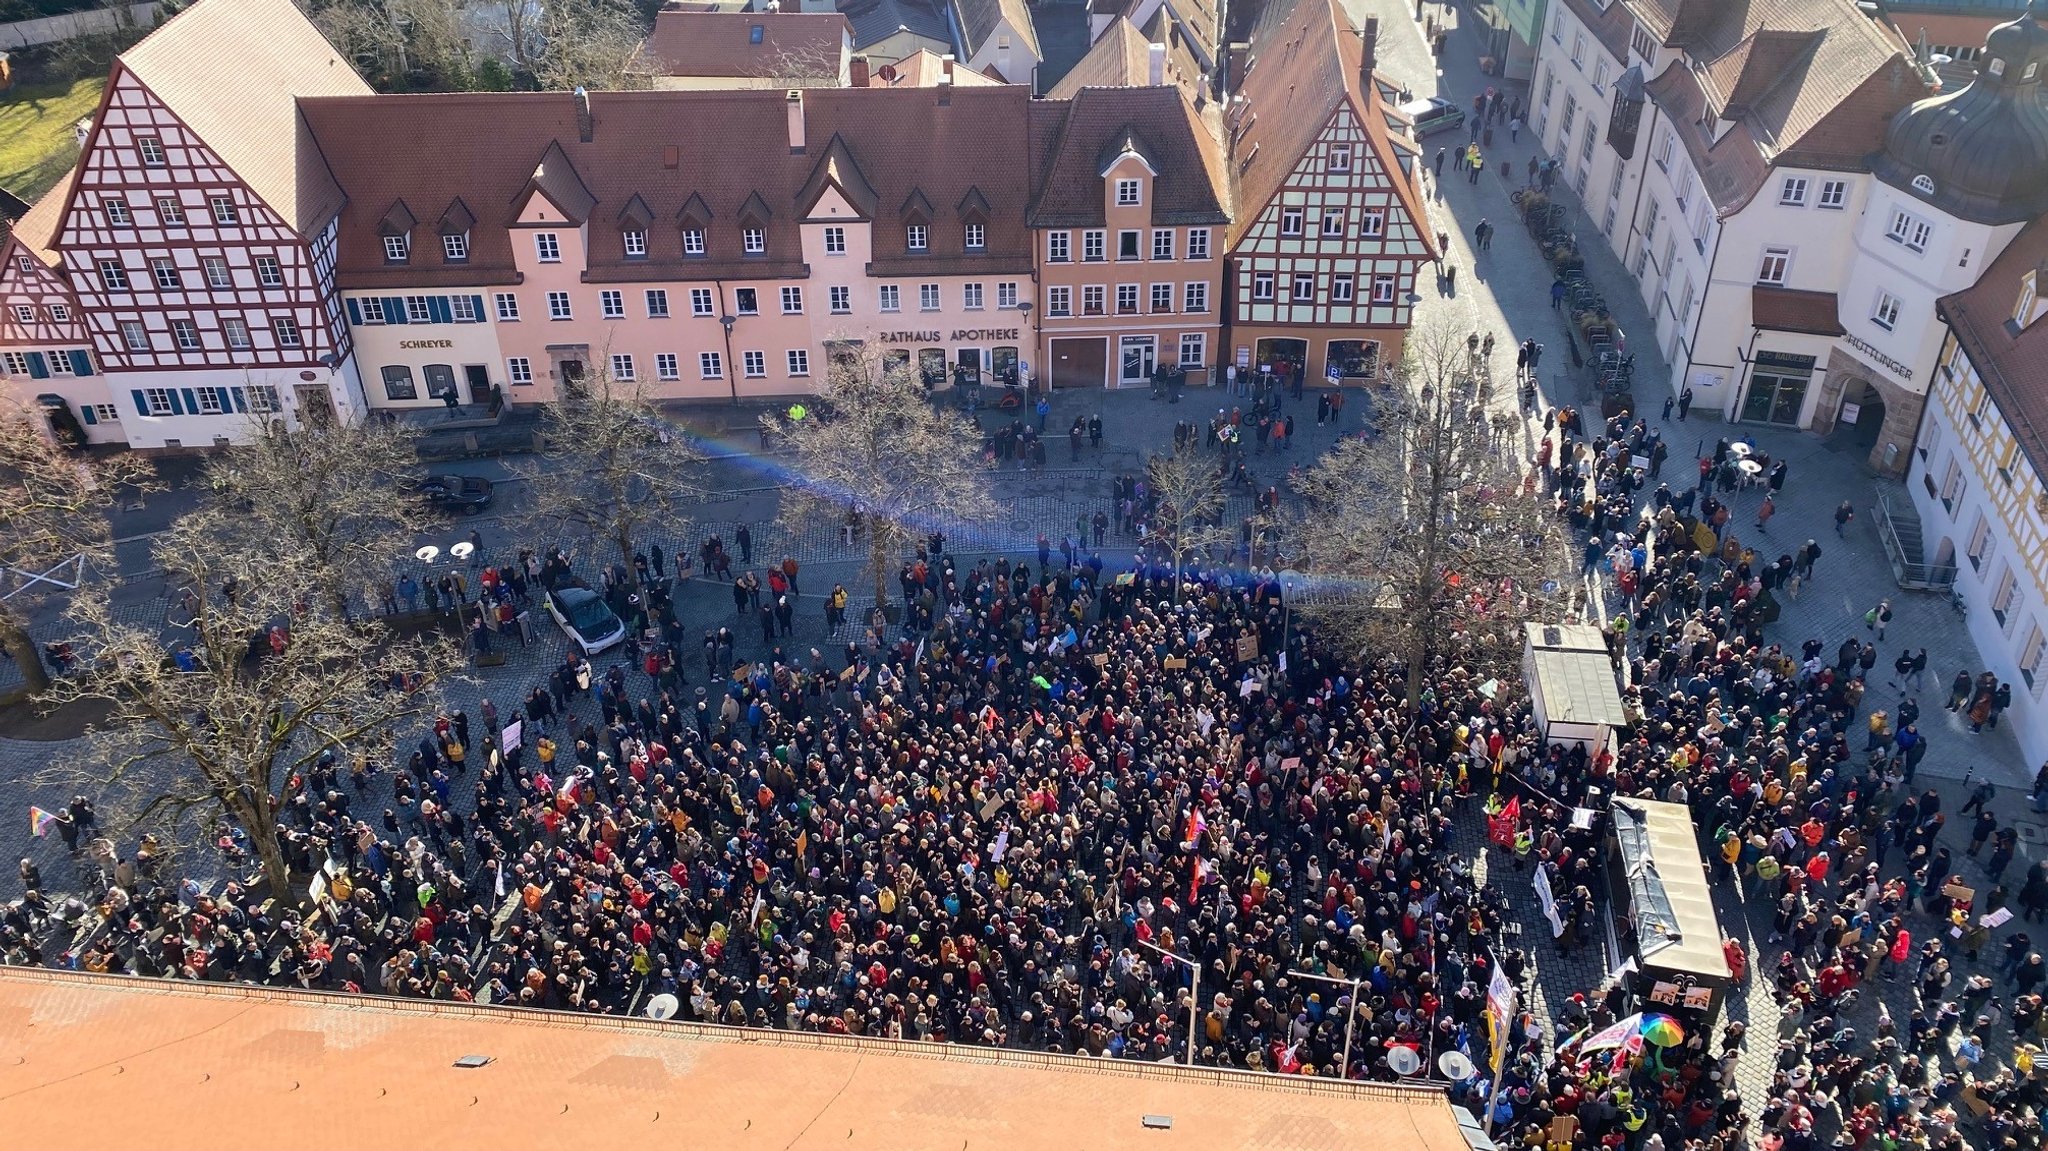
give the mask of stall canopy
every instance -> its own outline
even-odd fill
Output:
[[[1625,726],[1629,723],[1618,689],[1614,664],[1600,631],[1587,625],[1529,625],[1525,625],[1525,676],[1537,717],[1549,740],[1564,736],[1603,743],[1606,729]]]
[[[1636,930],[1638,962],[1646,975],[1654,971],[1670,972],[1724,985],[1729,975],[1707,876],[1697,844],[1690,810],[1682,804],[1620,798],[1614,801],[1610,812]]]

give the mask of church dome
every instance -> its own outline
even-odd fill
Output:
[[[1989,33],[1976,78],[1964,88],[1918,101],[1897,114],[1890,125],[1884,149],[1873,164],[1877,176],[1951,216],[1976,223],[1996,225],[2028,221],[2048,212],[2048,109],[2041,104],[2041,86],[2048,69],[2048,0],[2036,0],[2027,12]]]

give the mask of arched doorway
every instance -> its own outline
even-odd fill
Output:
[[[1869,381],[1853,378],[1845,388],[1835,418],[1834,430],[1829,437],[1830,445],[1861,454],[1868,454],[1875,444],[1882,429],[1886,412],[1886,406],[1881,394]]]

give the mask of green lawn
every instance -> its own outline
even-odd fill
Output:
[[[95,112],[105,82],[102,77],[69,84],[20,85],[0,95],[0,185],[32,203],[64,176],[77,156],[72,125]]]

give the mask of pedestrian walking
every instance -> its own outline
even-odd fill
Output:
[[[1508,126],[1511,140],[1511,143],[1518,143],[1519,133],[1522,128],[1522,121],[1518,116],[1511,119]]]
[[[1562,277],[1554,278],[1550,290],[1551,306],[1554,311],[1560,310],[1568,289]]]
[[[1760,533],[1767,533],[1767,523],[1775,513],[1775,504],[1771,496],[1767,494],[1757,509],[1755,521],[1755,528]]]
[[[1447,148],[1439,147],[1434,158],[1434,169],[1435,179],[1440,183],[1441,177],[1447,154]]]
[[[1855,515],[1852,501],[1845,499],[1836,509],[1833,517],[1838,537],[1843,536],[1847,525],[1853,520]]]
[[[1877,605],[1865,613],[1866,630],[1874,630],[1877,639],[1883,641],[1886,629],[1893,616],[1892,609],[1888,599],[1884,599]]]

